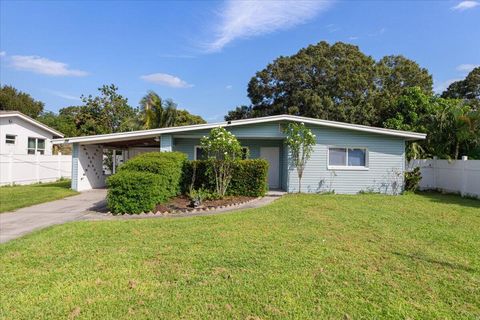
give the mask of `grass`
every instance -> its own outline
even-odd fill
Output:
[[[77,222],[50,228],[0,246],[0,298],[0,317],[11,319],[69,318],[90,319],[162,318],[221,319],[303,319],[308,318],[381,319],[478,319],[480,312],[480,201],[447,195],[431,194],[392,196],[366,194],[353,196],[341,195],[288,195],[266,207],[222,215],[176,219],[123,220],[95,222]]]
[[[0,187],[0,213],[10,211],[24,207],[55,200],[61,199],[65,197],[77,194],[78,193],[70,189],[70,180],[63,180],[58,182],[27,185],[20,185]]]

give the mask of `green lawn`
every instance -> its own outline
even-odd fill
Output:
[[[13,210],[32,205],[59,199],[76,194],[78,193],[70,189],[70,181],[66,180],[52,183],[47,183],[28,185],[21,185],[0,187],[0,213]]]
[[[0,317],[8,319],[62,318],[97,319],[165,319],[184,318],[251,319],[318,318],[349,319],[478,319],[480,315],[480,201],[439,194],[409,195],[399,196],[363,195],[288,195],[267,207],[223,215],[175,219],[153,219],[71,223],[50,228],[0,246]]]

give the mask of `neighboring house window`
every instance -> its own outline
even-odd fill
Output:
[[[29,136],[28,141],[28,154],[35,154],[38,152],[43,155],[45,152],[45,139],[35,138],[30,138]]]
[[[194,160],[205,160],[207,159],[207,155],[203,148],[200,146],[195,146],[194,155]],[[248,153],[248,148],[246,147],[242,147],[242,158],[244,161],[247,157]]]
[[[368,168],[368,152],[366,148],[348,148],[330,147],[328,150],[328,169],[363,169]]]
[[[8,144],[15,144],[16,137],[15,135],[11,135],[7,134],[6,136],[5,143]]]

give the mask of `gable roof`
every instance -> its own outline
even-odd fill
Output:
[[[303,122],[303,123],[328,127],[380,134],[397,137],[401,137],[407,140],[417,140],[426,138],[426,134],[406,131],[395,130],[333,121],[310,118],[290,115],[278,115],[272,116],[221,122],[164,128],[116,133],[87,136],[74,137],[54,140],[53,144],[70,143],[103,143],[126,140],[131,140],[141,138],[147,138],[159,136],[163,134],[168,134],[180,132],[186,132],[207,129],[211,129],[217,127],[232,127],[244,125],[283,121]]]
[[[63,138],[64,134],[28,116],[18,111],[2,111],[4,110],[0,111],[0,116],[1,118],[8,117],[17,117],[22,119],[42,129],[51,133],[52,133],[54,138],[57,137]]]

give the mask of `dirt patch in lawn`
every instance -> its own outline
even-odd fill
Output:
[[[154,212],[183,212],[195,210],[207,210],[229,206],[241,204],[255,199],[255,197],[239,196],[227,196],[222,199],[212,200],[204,200],[200,207],[194,208],[190,206],[190,199],[186,196],[182,195],[172,199],[167,203],[156,205]]]

